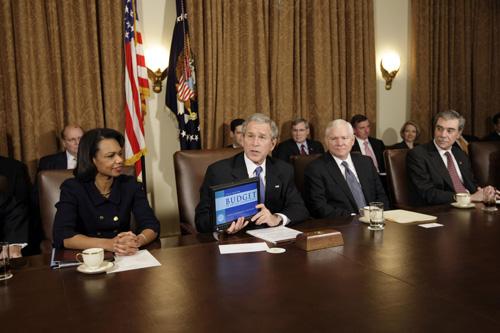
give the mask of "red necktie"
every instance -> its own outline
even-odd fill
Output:
[[[444,155],[446,156],[447,160],[447,168],[449,173],[456,193],[459,193],[468,192],[466,188],[464,186],[460,179],[451,155],[448,151]]]
[[[308,155],[305,149],[305,145],[303,143],[301,146],[300,154],[303,155]]]
[[[368,140],[366,140],[365,142],[364,140],[365,155],[369,156],[372,159],[375,166],[377,170],[378,171],[379,171],[378,164],[377,160],[369,144]]]

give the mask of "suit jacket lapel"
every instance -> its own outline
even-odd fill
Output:
[[[327,164],[327,168],[328,172],[334,181],[334,182],[338,184],[342,191],[344,192],[350,203],[354,207],[358,207],[355,201],[351,191],[339,167],[332,156],[327,152],[324,157]]]
[[[242,153],[238,154],[234,157],[232,172],[231,173],[234,181],[245,179],[249,178],[244,159],[243,151]]]
[[[293,139],[290,139],[290,141],[291,147],[293,152],[292,155],[300,155],[300,151],[296,143]]]
[[[280,178],[277,176],[278,172],[274,171],[275,166],[274,165],[273,160],[268,157],[266,160],[266,174],[265,178],[266,182],[265,188],[266,186],[266,201],[268,201],[268,198],[278,198],[281,196],[273,194],[276,190],[278,194],[281,190],[281,186],[282,186]]]
[[[454,189],[453,183],[450,176],[447,168],[443,161],[443,160],[434,144],[434,142],[430,142],[428,147],[428,151],[430,156],[431,161],[434,165],[435,168],[450,188]]]
[[[467,161],[466,162],[467,156],[461,150],[460,148],[456,147],[452,147],[452,153],[454,156],[456,160],[462,176],[463,181],[463,185],[472,192],[472,193],[476,191],[476,189],[474,189],[474,181],[468,177],[469,175],[469,170],[465,168]]]

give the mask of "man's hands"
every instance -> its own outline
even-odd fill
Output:
[[[260,210],[260,211],[251,218],[251,222],[255,222],[256,225],[266,224],[272,227],[279,225],[281,221],[280,217],[271,213],[265,206],[262,202],[255,207]],[[229,234],[233,234],[239,231],[248,225],[249,221],[245,222],[243,217],[240,217],[230,225],[230,227],[225,231]]]

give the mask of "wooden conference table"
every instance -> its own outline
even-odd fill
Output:
[[[294,244],[283,245],[287,250],[285,254],[254,253],[219,255],[217,242],[209,242],[206,236],[187,236],[169,240],[171,245],[180,245],[150,251],[163,266],[114,274],[84,275],[71,268],[52,270],[48,267],[48,257],[40,256],[28,258],[25,267],[18,269],[11,280],[0,284],[0,324],[3,332],[31,331],[120,332],[263,332],[302,331],[311,332],[354,331],[385,332],[418,331],[500,331],[500,212],[484,213],[479,203],[475,209],[460,209],[442,206],[418,210],[435,215],[445,227],[425,229],[414,224],[404,225],[388,222],[384,232],[372,232],[355,218],[309,221],[295,227],[306,231],[333,225],[344,234],[344,246],[309,252],[298,249]]]

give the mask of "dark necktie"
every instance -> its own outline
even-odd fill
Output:
[[[449,152],[446,152],[445,155],[447,159],[447,168],[449,173],[456,193],[460,193],[467,192],[467,190],[464,186],[460,179],[451,155]]]
[[[305,150],[305,145],[303,144],[301,144],[301,148],[300,153],[302,155],[308,155],[306,149]]]
[[[265,201],[265,185],[261,176],[260,175],[263,170],[264,169],[260,166],[258,166],[255,170],[254,172],[255,176],[259,178],[260,184],[260,203],[264,203]]]
[[[358,207],[358,209],[363,207],[366,206],[366,202],[364,196],[360,183],[357,180],[355,176],[350,169],[348,164],[345,160],[341,164],[345,169],[345,175],[347,183],[355,200]]]

